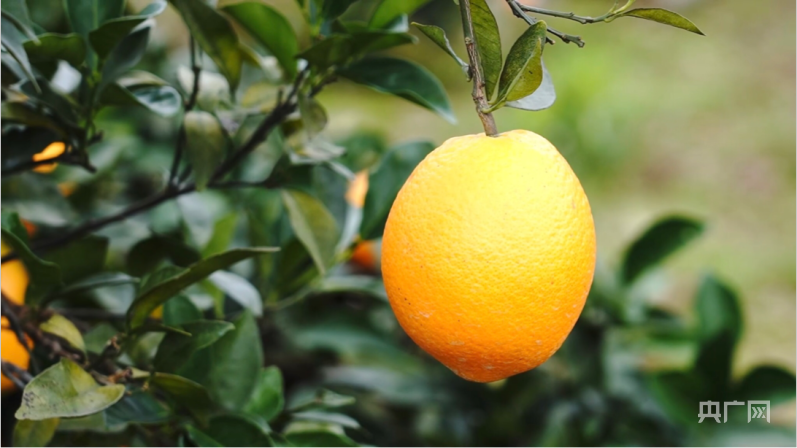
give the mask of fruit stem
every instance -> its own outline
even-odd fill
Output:
[[[470,0],[460,0],[459,2],[462,19],[465,44],[469,59],[469,73],[472,79],[473,85],[472,97],[475,104],[477,113],[481,121],[487,136],[494,137],[498,135],[495,121],[491,113],[487,112],[489,105],[485,89],[485,82],[480,57],[476,43],[471,10]]]

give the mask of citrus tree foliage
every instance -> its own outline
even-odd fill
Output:
[[[795,437],[763,425],[696,426],[698,400],[747,399],[782,401],[794,398],[794,376],[775,367],[758,367],[741,378],[730,377],[731,360],[743,325],[737,297],[728,285],[707,275],[694,299],[698,320],[691,325],[646,303],[645,275],[701,232],[703,224],[677,216],[659,221],[631,245],[620,267],[599,273],[584,314],[559,355],[540,369],[488,386],[464,382],[422,354],[401,331],[391,313],[379,275],[353,268],[348,261],[358,240],[379,240],[391,203],[414,167],[435,147],[431,142],[405,142],[389,148],[379,136],[358,133],[334,142],[325,134],[328,113],[315,97],[330,83],[345,80],[410,101],[452,122],[455,118],[442,84],[426,68],[384,50],[417,42],[407,20],[426,0],[375,0],[364,21],[346,18],[357,0],[297,0],[304,24],[297,29],[279,9],[258,1],[155,0],[138,11],[121,0],[64,0],[62,7],[39,0],[5,0],[2,4],[2,240],[11,249],[2,261],[22,260],[30,278],[25,305],[3,298],[3,317],[33,353],[28,370],[3,360],[3,372],[19,389],[3,398],[4,440],[22,446],[62,445],[327,446],[446,444],[693,444],[721,440],[731,431],[754,431],[761,437]],[[586,24],[633,16],[700,33],[693,23],[672,12],[617,3],[605,15],[593,18],[506,2],[530,26],[503,56],[499,31],[487,1],[470,1],[474,34],[468,44],[481,54],[481,66],[459,55],[439,26],[415,24],[420,33],[436,42],[470,78],[479,73],[485,77],[483,115],[504,105],[534,111],[551,106],[556,95],[542,55],[553,39],[584,45],[580,38],[550,28],[539,16],[554,16]],[[150,42],[158,17],[171,8],[187,27],[188,53],[180,64]],[[362,205],[344,196],[356,172],[368,177],[370,187]],[[652,353],[685,353],[687,361],[643,370]],[[64,142],[64,152],[46,160],[34,156],[55,142]],[[60,170],[43,175],[56,161]]]

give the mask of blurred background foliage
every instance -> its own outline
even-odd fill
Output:
[[[313,251],[296,224],[303,217],[330,216],[342,229],[352,213],[364,215],[360,232],[366,240],[381,235],[379,216],[389,205],[391,190],[427,152],[449,137],[482,131],[462,71],[415,29],[418,43],[388,50],[389,55],[417,62],[442,80],[458,122],[454,125],[415,104],[342,80],[326,86],[316,99],[328,111],[327,146],[298,143],[287,127],[250,155],[236,177],[255,181],[271,170],[273,182],[296,189],[209,190],[180,197],[99,232],[108,242],[106,258],[83,270],[63,267],[92,265],[88,252],[104,253],[105,245],[84,240],[46,258],[60,264],[67,288],[50,295],[54,308],[77,324],[89,359],[97,359],[123,326],[108,316],[126,313],[137,293],[136,285],[123,281],[86,291],[79,282],[105,281],[110,272],[142,279],[138,294],[196,260],[233,247],[278,246],[282,251],[236,264],[175,296],[159,311],[163,324],[209,337],[188,349],[185,335],[161,330],[135,338],[118,353],[121,367],[134,366],[124,399],[93,417],[64,419],[55,423],[53,445],[355,445],[795,445],[795,337],[795,3],[702,0],[640,1],[636,5],[673,8],[701,26],[706,38],[632,19],[586,26],[551,18],[548,23],[583,37],[585,49],[559,42],[546,48],[545,59],[559,97],[550,109],[534,113],[505,108],[495,113],[499,130],[530,129],[548,138],[570,162],[590,198],[599,240],[598,271],[584,314],[560,352],[539,369],[488,385],[464,382],[418,349],[401,331],[388,305],[378,272],[378,240],[333,251],[318,225],[311,226],[317,246]],[[88,149],[96,173],[63,164],[49,174],[29,173],[2,177],[4,243],[17,225],[14,213],[37,228],[32,240],[56,236],[65,228],[157,194],[169,169],[183,114],[160,116],[145,108],[109,107],[100,111],[94,124],[104,137]],[[150,71],[187,97],[192,83],[188,30],[172,5],[156,16],[145,55],[134,69]],[[216,112],[234,145],[241,145],[258,121],[237,121],[222,76],[203,78],[197,107]],[[773,400],[772,423],[746,422],[742,408],[733,409],[728,423],[696,422],[700,401]],[[271,106],[277,97],[275,60],[264,58],[265,76],[245,66],[237,100],[249,108]],[[458,53],[464,56],[459,12],[450,0],[433,0],[418,10],[411,19],[444,28]],[[351,182],[324,163],[297,170],[295,162],[345,148],[332,158],[345,172],[371,171],[370,200],[342,200]],[[31,20],[44,31],[69,33],[62,0],[28,0]],[[268,0],[292,24],[303,50],[310,44],[309,29],[295,0]],[[611,1],[534,1],[534,5],[595,16],[604,13]],[[507,47],[525,28],[502,1],[490,1]],[[3,426],[13,425],[22,398],[19,392],[3,396]],[[365,21],[378,2],[355,2],[343,18]],[[75,87],[75,71],[58,70],[52,84]],[[54,363],[42,346],[33,349],[40,368]],[[310,213],[307,197],[318,197],[328,211]],[[149,0],[128,0],[128,15],[148,7]],[[47,374],[68,375],[74,367],[64,360]],[[285,145],[296,149],[291,165],[278,157]],[[15,435],[24,441],[26,423],[45,421],[28,416]],[[330,268],[319,276],[317,258],[326,258]],[[206,56],[203,73],[219,71]],[[11,431],[3,431],[3,445],[11,444]],[[4,126],[3,143],[15,147],[9,137]]]

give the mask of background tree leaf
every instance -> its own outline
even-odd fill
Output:
[[[90,32],[98,28],[107,21],[119,17],[123,13],[125,0],[64,0],[66,15],[72,31],[80,35],[87,40]]]
[[[500,35],[499,29],[495,18],[488,5],[486,0],[471,0],[471,11],[476,44],[479,53],[485,80],[487,99],[492,99],[498,85],[502,72],[502,53]]]
[[[260,369],[257,382],[255,388],[249,401],[244,408],[244,412],[260,417],[266,421],[270,421],[280,414],[284,407],[283,382],[282,374],[278,367],[274,366]]]
[[[185,295],[177,295],[166,302],[163,306],[163,321],[165,325],[172,326],[180,326],[188,322],[200,320],[203,317],[201,312]]]
[[[295,190],[282,190],[282,199],[288,213],[291,225],[296,235],[309,252],[319,271],[324,275],[335,254],[335,250],[339,235],[339,230],[334,218],[320,201],[306,193]]]
[[[653,21],[689,31],[701,35],[705,35],[694,23],[677,13],[668,10],[657,8],[640,8],[629,10],[617,15],[616,17],[635,17]]]
[[[13,438],[13,444],[17,447],[46,447],[55,433],[60,421],[57,417],[43,420],[19,420],[14,427]]]
[[[629,247],[622,264],[622,281],[626,284],[630,284],[635,280],[645,271],[651,268],[682,247],[702,233],[704,227],[701,222],[689,218],[677,217],[669,217],[661,220],[653,225]]]
[[[224,269],[242,260],[278,250],[274,248],[244,248],[234,249],[205,259],[194,264],[177,274],[145,290],[136,298],[127,313],[127,327],[131,329],[143,324],[149,314],[156,308],[187,287],[204,279],[217,270]]]
[[[158,346],[158,351],[153,362],[156,369],[163,372],[175,372],[197,351],[209,346],[217,341],[226,333],[233,330],[234,326],[230,322],[201,320],[182,324],[182,329],[188,332],[190,336],[175,334],[168,334]]]
[[[97,54],[100,60],[105,59],[110,53],[134,28],[150,18],[161,14],[166,8],[166,0],[155,0],[135,15],[115,18],[106,21],[99,27],[89,32],[88,37],[89,42]]]
[[[208,279],[218,288],[244,308],[249,310],[256,316],[263,316],[263,300],[257,289],[245,278],[233,273],[225,271],[215,271]]]
[[[225,158],[227,141],[222,128],[216,117],[205,111],[194,110],[187,113],[184,119],[184,125],[186,137],[186,156],[193,166],[194,176],[198,191],[204,189],[221,162]]]
[[[273,445],[266,432],[256,424],[244,416],[230,415],[222,415],[212,418],[207,429],[206,434],[216,441],[227,447],[268,447]]]
[[[523,110],[536,111],[546,109],[552,106],[556,99],[556,93],[552,79],[545,65],[544,61],[541,61],[541,65],[543,74],[542,81],[540,85],[532,94],[518,100],[507,102],[506,106]]]
[[[207,391],[202,385],[181,376],[159,372],[153,374],[151,383],[167,393],[180,405],[190,412],[202,422],[206,422],[209,415],[215,407]]]
[[[206,3],[202,1],[190,0],[171,0],[172,4],[176,7],[196,41],[205,53],[213,60],[220,72],[224,75],[233,91],[237,88],[240,80],[243,59],[238,38],[233,28],[227,19]]]
[[[403,15],[409,15],[429,1],[430,0],[382,0],[370,19],[369,27],[373,29],[381,29],[391,24],[397,19]]]
[[[208,435],[196,428],[190,425],[186,426],[186,430],[189,436],[194,443],[199,447],[224,447],[221,443],[215,440]]]
[[[365,85],[380,92],[393,94],[422,106],[436,113],[451,123],[456,121],[447,95],[439,80],[425,69],[409,61],[387,57],[370,57],[352,64],[338,72],[342,76],[357,83]]]
[[[103,66],[102,75],[102,79],[97,91],[101,92],[107,86],[136,65],[141,60],[148,45],[151,26],[144,26],[123,38],[109,55]]]
[[[299,51],[299,46],[297,38],[292,26],[283,15],[271,7],[264,4],[253,2],[243,2],[224,6],[223,11],[233,17],[255,39],[275,56],[284,70],[287,79],[293,79],[297,72],[297,62],[296,57]]]
[[[2,42],[2,48],[6,50],[11,57],[17,62],[27,78],[38,91],[40,89],[23,44],[27,40],[9,19],[4,15],[0,20],[0,38]]]
[[[517,39],[508,53],[506,63],[500,77],[497,96],[493,104],[500,105],[507,102],[520,100],[534,93],[541,84],[543,79],[542,60],[542,54],[547,32],[547,24],[543,21],[538,21],[533,25],[529,26],[525,32]]]
[[[126,389],[123,385],[100,386],[95,381],[92,376],[71,360],[62,357],[60,362],[49,368],[33,379],[24,389],[22,403],[15,415],[17,419],[42,420],[61,417],[80,417],[90,415],[101,411],[109,407],[121,399]]]
[[[453,49],[443,29],[433,25],[424,25],[413,21],[412,25],[416,26],[421,32],[432,40],[439,47],[454,59],[467,74],[469,65],[460,58]]]
[[[703,279],[698,289],[695,306],[699,324],[698,334],[701,340],[706,341],[725,333],[730,335],[735,344],[740,338],[742,330],[742,314],[740,302],[734,291],[711,275],[707,275]]]
[[[759,366],[750,371],[742,380],[735,392],[735,398],[741,400],[769,400],[773,406],[795,399],[795,384],[797,381],[794,374],[782,368],[771,366]]]

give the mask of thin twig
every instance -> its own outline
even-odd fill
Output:
[[[486,135],[492,137],[498,134],[496,124],[493,115],[486,111],[489,107],[488,100],[485,89],[486,85],[481,63],[480,56],[476,47],[475,34],[471,11],[470,0],[460,0],[460,9],[463,27],[465,43],[469,59],[469,73],[473,81],[472,97],[475,104],[477,113],[482,123]]]
[[[560,39],[565,43],[575,43],[579,48],[584,47],[585,43],[580,36],[567,34],[550,27],[547,27],[547,31]],[[514,15],[524,20],[531,26],[539,20],[524,13],[524,5],[520,4],[517,0],[506,0],[513,11]],[[550,44],[554,43],[550,38],[546,38],[546,42]]]
[[[536,7],[523,4],[518,2],[520,7],[524,11],[544,15],[572,20],[582,24],[589,24],[603,22],[611,15],[608,13],[598,17],[580,16],[572,12],[563,12]]]
[[[191,66],[193,74],[193,83],[189,98],[184,105],[184,109],[186,113],[191,111],[196,105],[200,88],[201,68],[197,61],[196,54],[197,50],[195,41],[192,35],[189,46]],[[167,184],[167,189],[172,189],[179,184],[179,180],[178,175],[179,167],[187,140],[184,125],[181,124],[178,134],[178,140],[176,145],[172,163]]]
[[[12,381],[17,388],[21,390],[25,388],[25,387],[33,378],[27,371],[16,365],[10,362],[3,360],[0,365],[0,369],[5,377]]]

